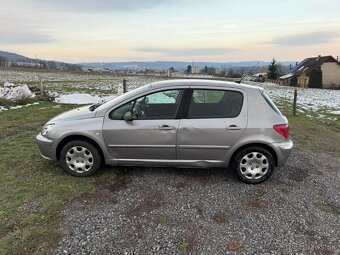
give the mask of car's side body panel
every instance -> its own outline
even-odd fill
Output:
[[[242,93],[243,97],[242,107],[238,116],[231,118],[190,118],[182,119],[179,128],[177,138],[177,159],[182,160],[208,160],[216,162],[220,162],[221,165],[225,164],[228,160],[227,156],[228,152],[235,144],[242,135],[247,126],[248,102],[247,94],[243,89],[227,88],[223,88],[216,86],[210,86],[208,90],[231,91]],[[195,86],[190,86],[190,89],[202,89],[202,86],[197,85]]]
[[[178,126],[180,120],[175,119],[173,120],[135,120],[131,121],[119,120],[112,120],[108,118],[104,120],[103,131],[104,140],[111,157],[120,160],[133,159],[131,160],[143,159],[166,160],[164,159],[175,160],[176,158],[176,138]]]

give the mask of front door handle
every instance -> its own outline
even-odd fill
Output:
[[[236,125],[231,125],[225,129],[230,130],[239,130],[242,128]]]
[[[158,128],[161,130],[174,130],[174,127],[172,126],[167,125],[163,125]]]

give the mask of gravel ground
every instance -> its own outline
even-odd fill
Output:
[[[99,189],[98,194],[87,194],[76,199],[65,212],[65,225],[68,233],[60,243],[57,253],[62,254],[318,254],[322,255],[333,254],[340,254],[340,176],[339,159],[299,148],[295,148],[286,166],[277,169],[269,180],[259,185],[249,185],[241,183],[231,174],[219,169],[204,170],[180,169],[129,168],[128,172],[119,174],[115,183],[98,183]]]

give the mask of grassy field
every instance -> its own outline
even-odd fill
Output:
[[[41,104],[0,113],[0,136],[1,140],[0,149],[0,185],[1,189],[0,196],[0,254],[48,254],[53,253],[61,237],[66,233],[62,225],[62,210],[75,200],[84,197],[98,196],[101,191],[100,186],[109,183],[114,183],[117,171],[110,167],[91,178],[76,178],[65,174],[57,164],[46,161],[41,158],[35,143],[35,136],[40,131],[43,124],[49,119],[57,114],[75,107],[71,105],[60,105],[50,102],[39,102]],[[340,125],[339,121],[328,124],[316,119],[309,118],[302,114],[292,117],[291,110],[291,105],[285,102],[280,102],[281,110],[289,119],[292,127],[291,134],[294,141],[300,145],[310,149],[335,155],[339,155],[340,133]]]
[[[294,141],[303,146],[313,151],[324,152],[331,155],[338,156],[340,152],[340,120],[338,119],[334,121],[326,121],[316,117],[320,112],[299,113],[295,116],[293,116],[292,111],[292,104],[287,102],[282,102],[278,102],[279,107],[282,112],[288,119],[290,123],[291,131],[291,136]],[[326,118],[331,116],[325,113]]]
[[[40,131],[43,124],[49,119],[59,113],[74,107],[64,105],[57,108],[55,103],[43,102],[37,105],[0,113],[0,132],[1,136],[0,153],[0,185],[1,189],[0,196],[0,254],[47,254],[53,252],[59,240],[63,236],[64,231],[60,224],[62,219],[62,209],[73,199],[82,195],[94,192],[102,181],[109,182],[115,178],[115,173],[111,171],[103,171],[94,178],[75,178],[64,173],[58,165],[42,159],[35,144],[35,136]]]
[[[117,93],[118,86],[121,86],[123,79],[126,79],[128,88],[132,89],[148,83],[166,79],[166,77],[152,76],[129,75],[106,73],[67,72],[51,71],[17,69],[9,68],[11,69],[0,68],[0,86],[7,82],[11,82],[15,84],[26,84],[30,86],[40,88],[40,80],[41,78],[44,89],[45,90],[51,91],[63,94],[76,93],[84,93],[104,95]]]

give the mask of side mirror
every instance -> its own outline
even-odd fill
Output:
[[[126,121],[132,121],[133,119],[133,115],[131,111],[126,112],[123,116],[123,119]]]

